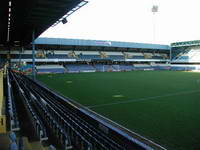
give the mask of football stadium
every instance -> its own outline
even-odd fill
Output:
[[[107,40],[94,40],[62,38],[39,37],[45,30],[60,23],[66,24],[68,17],[86,5],[89,1],[81,0],[47,0],[39,1],[33,0],[29,2],[25,0],[17,1],[10,0],[2,2],[0,6],[0,15],[2,19],[0,23],[0,126],[0,150],[7,150],[121,150],[200,150],[200,99],[200,40],[177,42],[169,44],[142,43]],[[152,12],[157,12],[157,6],[153,6]]]

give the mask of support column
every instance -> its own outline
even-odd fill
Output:
[[[35,80],[36,79],[35,66],[35,40],[34,42],[35,38],[35,32],[33,29],[32,36],[32,79]]]
[[[11,48],[9,44],[8,51],[9,49],[9,54],[7,56],[9,68],[11,68]]]
[[[21,65],[22,67],[21,62],[21,57],[22,53],[24,50],[24,48],[22,46],[20,51],[19,49],[19,68],[21,69]],[[20,70],[20,71],[21,71],[21,70]]]
[[[170,64],[172,60],[172,47],[170,47]]]

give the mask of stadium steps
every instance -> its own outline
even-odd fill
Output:
[[[64,71],[65,73],[69,71],[68,70],[67,68],[63,66],[64,67]]]
[[[24,148],[26,150],[49,150],[49,146],[44,146],[40,143],[42,142],[37,141],[34,141],[30,142],[27,137],[23,137],[22,140],[23,138]]]
[[[43,147],[39,141],[33,141],[35,142],[30,142],[29,144],[29,148],[31,148],[26,150],[47,150],[48,148],[47,147]],[[28,143],[27,142],[27,144],[28,144]],[[25,149],[26,149],[26,148],[25,147]]]
[[[124,52],[122,52],[124,58],[127,59],[127,54]]]
[[[24,149],[27,150],[44,150],[44,149],[40,142],[37,141],[31,142],[30,143],[27,137],[22,137],[22,138],[24,145]]]
[[[29,142],[27,137],[23,137],[22,139],[24,144],[24,149],[27,150],[47,150],[48,148],[45,149],[41,144],[40,142]],[[9,133],[5,133],[7,134],[0,134],[0,149],[3,150],[9,150],[9,146],[11,143],[9,136]]]
[[[41,144],[42,143],[38,141],[34,141],[30,142],[27,137],[23,137],[24,149],[25,150],[49,150],[49,146],[44,146]]]
[[[97,69],[95,65],[96,64],[92,64],[92,65],[95,70],[96,72],[97,70]]]

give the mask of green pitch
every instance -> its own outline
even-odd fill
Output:
[[[169,149],[180,150],[200,150],[200,73],[166,71],[136,71],[134,72],[123,72],[101,73],[91,73],[69,74],[39,75],[37,78],[49,86],[49,87],[58,91],[64,95],[71,98],[89,108],[109,118],[131,130],[140,134]]]

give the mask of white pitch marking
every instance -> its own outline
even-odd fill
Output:
[[[166,95],[155,96],[143,98],[135,99],[124,101],[112,103],[110,103],[95,105],[87,106],[87,108],[94,108],[106,106],[115,105],[129,103],[141,101],[153,100],[154,99],[160,98],[173,96],[180,95],[195,93],[200,92],[200,90],[193,90],[191,91],[185,91],[174,93],[164,94]]]
[[[118,98],[125,97],[122,95],[114,95],[111,97]]]
[[[70,84],[71,83],[73,82],[71,81],[66,81],[66,83]]]

